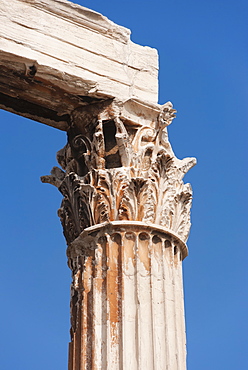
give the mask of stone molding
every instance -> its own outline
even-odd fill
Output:
[[[110,234],[114,232],[121,232],[125,231],[136,232],[144,232],[150,234],[158,233],[156,235],[166,235],[174,240],[176,245],[176,242],[181,254],[180,260],[182,260],[188,256],[188,249],[186,243],[183,242],[180,237],[171,230],[167,229],[156,224],[148,223],[137,221],[113,221],[111,222],[104,222],[84,229],[82,233],[70,244],[67,251],[68,257],[79,253],[83,254],[84,252],[83,248],[85,244],[84,240],[92,235],[94,238],[95,232],[101,233],[101,229],[103,234],[106,233]],[[80,252],[78,251],[81,247]]]

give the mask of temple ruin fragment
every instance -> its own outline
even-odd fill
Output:
[[[183,183],[183,177],[196,162],[194,158],[177,159],[168,140],[167,127],[175,117],[175,110],[170,102],[158,105],[158,57],[155,49],[138,45],[130,41],[130,30],[113,23],[101,14],[64,0],[11,0],[0,0],[0,108],[26,117],[67,132],[68,142],[57,154],[59,166],[53,168],[50,175],[42,177],[42,181],[56,186],[64,197],[58,212],[67,244],[68,263],[72,273],[71,296],[71,341],[69,345],[69,370],[99,369],[150,370],[186,370],[186,349],[182,267],[182,262],[188,253],[186,243],[190,229],[191,185]]]

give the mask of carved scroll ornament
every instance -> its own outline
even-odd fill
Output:
[[[172,121],[176,112],[169,102],[162,106],[156,116],[150,124],[131,121],[123,117],[120,104],[111,101],[80,108],[71,114],[71,126],[68,132],[68,143],[57,155],[57,159],[63,170],[56,167],[51,171],[51,175],[42,177],[42,182],[48,182],[58,187],[64,197],[59,213],[68,245],[87,227],[102,223],[121,220],[130,221],[140,221],[159,225],[173,232],[180,237],[183,242],[187,240],[190,227],[190,213],[192,194],[191,186],[182,182],[183,177],[196,162],[195,158],[187,158],[180,160],[175,157],[168,139],[167,127]]]

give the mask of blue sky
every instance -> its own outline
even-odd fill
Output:
[[[248,322],[247,317],[248,306],[247,241],[247,164],[246,151],[247,145],[248,101],[248,1],[213,0],[127,1],[100,0],[90,1],[84,0],[77,3],[100,12],[115,22],[132,29],[132,41],[157,48],[160,56],[160,68],[159,81],[160,87],[159,104],[171,100],[178,111],[177,117],[169,128],[170,141],[178,158],[197,156],[198,164],[184,178],[192,184],[194,194],[192,216],[192,228],[188,243],[189,255],[183,263],[187,333],[188,370],[244,370],[248,368],[247,347]],[[0,311],[0,368],[4,370],[67,370],[67,346],[69,339],[69,295],[70,271],[66,264],[65,244],[59,220],[56,213],[62,197],[54,187],[40,183],[39,176],[47,174],[56,163],[56,151],[63,147],[66,141],[65,133],[0,110],[1,128],[1,226],[0,293],[2,300]]]

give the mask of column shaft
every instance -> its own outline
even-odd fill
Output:
[[[69,361],[72,370],[102,369],[110,370],[125,369],[135,370],[142,369],[160,370],[169,369],[182,370],[186,368],[185,362],[186,356],[184,319],[181,268],[182,254],[180,242],[172,235],[161,230],[156,230],[146,225],[138,226],[125,224],[121,225],[109,224],[98,229],[87,228],[74,242],[68,250],[68,257],[76,262],[81,257],[74,274],[72,287],[73,297],[78,292],[77,301],[72,299],[72,321],[79,323],[73,332],[71,345],[73,349]]]

